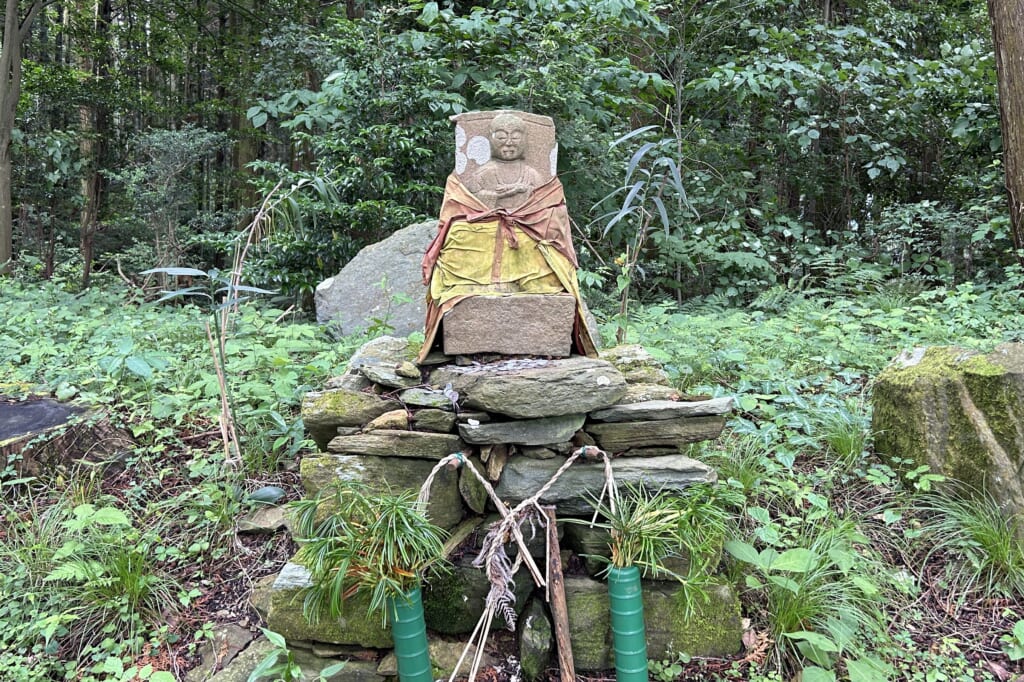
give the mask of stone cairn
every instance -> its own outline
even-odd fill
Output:
[[[731,406],[731,398],[682,401],[662,369],[641,346],[622,346],[603,351],[599,359],[576,356],[552,359],[521,357],[418,366],[412,362],[418,348],[403,339],[384,337],[369,342],[351,358],[347,372],[306,396],[301,412],[308,430],[323,452],[302,459],[301,476],[306,493],[312,497],[336,480],[358,480],[375,489],[418,489],[440,459],[460,451],[490,480],[497,495],[511,506],[535,494],[578,447],[592,444],[611,454],[615,479],[621,484],[640,483],[670,491],[717,480],[713,469],[680,453],[680,445],[718,437]],[[498,518],[480,482],[466,471],[442,468],[433,481],[427,513],[433,522],[452,531],[452,573],[431,579],[423,591],[427,627],[433,632],[432,657],[439,671],[450,670],[483,611],[489,584],[483,570],[472,566],[487,527]],[[391,647],[390,634],[377,617],[366,616],[366,603],[358,594],[346,603],[342,619],[311,624],[302,616],[302,589],[310,583],[304,567],[289,562],[276,579],[264,606],[268,628],[284,635],[291,646],[355,659],[347,669],[371,679],[396,675],[393,655],[379,662],[367,652]],[[678,652],[709,656],[732,655],[740,649],[742,632],[738,599],[726,582],[709,591],[711,600],[693,605],[686,615],[680,585],[671,581],[645,580],[644,594],[649,656],[657,660]],[[571,569],[564,582],[575,669],[602,670],[613,666],[606,584],[597,576],[602,563],[579,556],[607,555],[607,532],[578,523],[558,523],[564,562]],[[527,678],[537,677],[554,659],[553,625],[541,591],[523,569],[515,577],[518,655]],[[556,507],[558,519],[592,517],[591,499],[599,495],[605,480],[601,463],[573,463],[540,500]],[[534,557],[545,557],[544,532],[529,544]]]
[[[300,471],[306,494],[314,496],[337,481],[358,481],[375,490],[419,489],[432,476],[427,511],[432,522],[452,531],[448,547],[454,571],[431,579],[423,594],[426,625],[434,634],[430,656],[439,673],[454,670],[465,640],[482,641],[475,631],[492,585],[483,569],[474,567],[489,529],[508,530],[497,506],[531,505],[534,498],[559,520],[557,546],[565,548],[564,609],[557,589],[560,638],[556,638],[539,575],[521,569],[514,578],[516,600],[496,620],[516,629],[519,661],[526,678],[535,679],[551,664],[556,640],[571,642],[574,669],[601,670],[612,667],[610,621],[606,584],[595,577],[602,565],[592,557],[607,553],[607,532],[583,523],[560,523],[567,518],[588,519],[605,484],[606,465],[617,483],[670,491],[717,480],[713,469],[680,453],[680,446],[719,436],[732,400],[681,400],[661,367],[640,346],[622,346],[598,354],[576,278],[576,259],[563,190],[556,176],[557,147],[553,122],[547,117],[506,110],[456,115],[455,169],[446,185],[437,234],[427,249],[421,267],[427,294],[423,348],[389,336],[369,342],[352,357],[346,373],[306,396],[302,408],[303,421],[322,452],[303,459]],[[265,604],[267,624],[295,646],[354,659],[343,674],[368,680],[397,674],[393,656],[380,661],[363,651],[390,648],[391,635],[358,594],[344,604],[341,619],[312,625],[302,615],[302,589],[309,585],[309,572],[292,562],[279,574]],[[737,596],[726,583],[709,590],[709,600],[688,605],[678,583],[649,580],[644,591],[648,653],[658,659],[681,651],[693,655],[730,655],[740,650],[742,634]],[[546,559],[549,532],[513,548]],[[590,447],[614,456],[605,463],[581,462],[574,453]]]

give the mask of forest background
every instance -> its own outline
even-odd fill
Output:
[[[942,477],[871,451],[869,380],[900,350],[916,344],[955,344],[981,349],[1024,338],[1020,205],[1008,201],[1007,189],[1024,195],[1019,127],[1024,116],[1005,115],[1024,98],[998,60],[1021,59],[1023,32],[1014,2],[683,0],[677,2],[524,0],[485,3],[150,0],[146,2],[7,0],[0,67],[0,260],[10,260],[0,281],[0,392],[18,399],[41,392],[102,406],[104,418],[136,440],[126,474],[106,480],[90,469],[23,476],[14,457],[0,471],[0,646],[2,679],[162,680],[182,677],[220,621],[250,618],[246,598],[252,578],[275,571],[292,548],[285,537],[255,542],[236,535],[236,522],[269,482],[296,496],[294,462],[309,448],[297,410],[300,397],[336,373],[365,336],[339,339],[310,323],[313,289],[365,246],[436,212],[452,161],[452,113],[505,106],[551,115],[559,131],[560,167],[581,262],[580,281],[606,337],[646,343],[682,391],[736,396],[737,412],[721,441],[692,453],[716,466],[724,486],[710,504],[728,516],[726,574],[743,592],[748,647],[731,660],[693,660],[684,652],[651,663],[655,679],[836,680],[1005,680],[1024,671],[1024,550],[1015,525],[987,506],[934,492]],[[184,284],[144,270],[188,266],[198,305],[154,305],[158,290]],[[215,293],[258,294],[254,303],[213,312]],[[779,575],[765,556],[802,556],[801,570]],[[221,438],[218,422],[228,414],[238,433]],[[211,356],[208,329],[222,341]],[[386,315],[369,334],[388,330]]]

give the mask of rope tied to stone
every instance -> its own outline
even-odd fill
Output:
[[[546,529],[547,517],[539,501],[570,466],[578,460],[604,460],[604,484],[597,504],[608,494],[610,508],[614,510],[618,496],[609,454],[594,446],[583,446],[571,454],[546,483],[532,495],[511,508],[496,494],[490,483],[460,451],[443,457],[433,468],[421,487],[416,503],[425,511],[432,483],[440,470],[451,465],[464,468],[477,478],[503,518],[491,526],[484,540],[479,554],[473,562],[473,566],[484,568],[490,585],[483,612],[449,680],[453,682],[472,646],[476,643],[477,648],[468,680],[474,680],[481,664],[486,640],[495,613],[500,610],[505,617],[510,630],[514,630],[516,615],[512,605],[516,597],[509,586],[513,584],[513,576],[524,563],[537,586],[548,589],[548,580],[541,573],[528,549],[521,527],[526,521]],[[504,548],[509,540],[513,540],[519,550],[514,561],[509,558]],[[592,524],[596,521],[596,512]]]

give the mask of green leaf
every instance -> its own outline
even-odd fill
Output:
[[[280,648],[287,648],[287,644],[285,638],[281,634],[265,628],[261,628],[264,634],[271,643]]]
[[[131,373],[144,379],[148,379],[152,377],[153,372],[151,367],[143,358],[136,356],[130,356],[125,359],[125,366]]]
[[[814,551],[804,548],[796,548],[784,551],[771,565],[771,569],[775,570],[802,573],[811,570],[817,563],[820,557]]]
[[[252,671],[248,677],[246,682],[259,682],[261,678],[269,676],[269,673],[275,668],[281,649],[274,649],[266,656],[260,662]]]
[[[804,641],[809,643],[823,651],[832,652],[838,652],[840,647],[830,638],[819,633],[808,631],[796,631],[794,632],[783,633],[783,636],[794,641]]]
[[[320,672],[321,677],[329,677],[337,674],[343,670],[347,662],[342,660],[341,662],[335,663],[324,668]]]
[[[882,660],[870,655],[867,655],[860,658],[846,661],[847,672],[850,682],[885,682],[892,679],[893,669]]]
[[[119,509],[115,507],[104,507],[97,510],[90,516],[89,520],[93,523],[100,525],[130,527],[131,523],[127,516]]]
[[[724,546],[726,551],[738,560],[758,566],[760,565],[760,558],[756,549],[751,545],[745,542],[738,540],[728,540]]]
[[[426,26],[432,25],[436,20],[439,14],[438,2],[426,2],[419,17],[419,21]]]
[[[824,669],[816,666],[809,666],[802,669],[801,682],[835,682],[836,676],[833,671]]]
[[[739,397],[736,401],[741,410],[747,412],[751,411],[757,407],[758,403],[757,399],[752,396],[744,395]]]
[[[160,273],[173,276],[207,277],[208,273],[204,271],[193,268],[183,267],[165,267],[161,268],[153,268],[139,273],[144,275]]]

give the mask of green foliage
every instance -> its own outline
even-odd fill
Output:
[[[1024,546],[1019,519],[1006,517],[996,502],[986,493],[968,489],[950,482],[938,490],[925,492],[914,502],[914,509],[922,514],[920,542],[922,547],[928,548],[926,561],[936,552],[948,552],[961,559],[945,564],[945,574],[951,593],[961,600],[975,594],[994,594],[1015,595],[1024,591]]]
[[[268,678],[276,681],[289,682],[302,682],[306,678],[301,668],[296,662],[292,653],[288,648],[284,637],[277,633],[265,628],[261,628],[264,635],[274,647],[269,654],[260,661],[247,678],[247,682],[259,682]],[[329,665],[322,669],[316,680],[322,682],[325,678],[333,676],[342,671],[346,663],[344,661]]]
[[[315,621],[325,612],[333,618],[341,617],[342,601],[359,590],[369,590],[369,613],[379,613],[385,625],[387,619],[386,604],[389,599],[401,599],[419,583],[423,571],[429,568],[443,570],[443,530],[428,521],[414,491],[396,493],[375,494],[355,482],[339,482],[325,494],[292,503],[296,517],[295,531],[302,544],[297,557],[311,572],[314,585],[306,591],[303,610],[308,619]]]
[[[419,219],[436,216],[445,176],[450,172],[452,128],[447,116],[464,111],[499,107],[520,108],[553,116],[558,124],[568,202],[579,207],[591,204],[607,192],[594,179],[615,177],[614,166],[605,160],[607,144],[626,127],[619,117],[637,108],[636,94],[668,91],[658,75],[637,69],[620,48],[610,55],[598,47],[639,30],[658,30],[659,23],[645,3],[621,2],[583,3],[576,0],[547,0],[474,7],[466,12],[432,3],[380,6],[357,19],[334,16],[313,36],[326,52],[337,56],[331,72],[314,88],[293,89],[267,97],[246,111],[252,125],[307,149],[314,163],[296,172],[285,163],[258,163],[264,189],[283,179],[287,185],[311,179],[310,191],[298,194],[285,228],[272,235],[259,259],[257,279],[308,298],[318,281],[333,273],[360,249]],[[317,183],[331,187],[331,193],[316,191]]]

